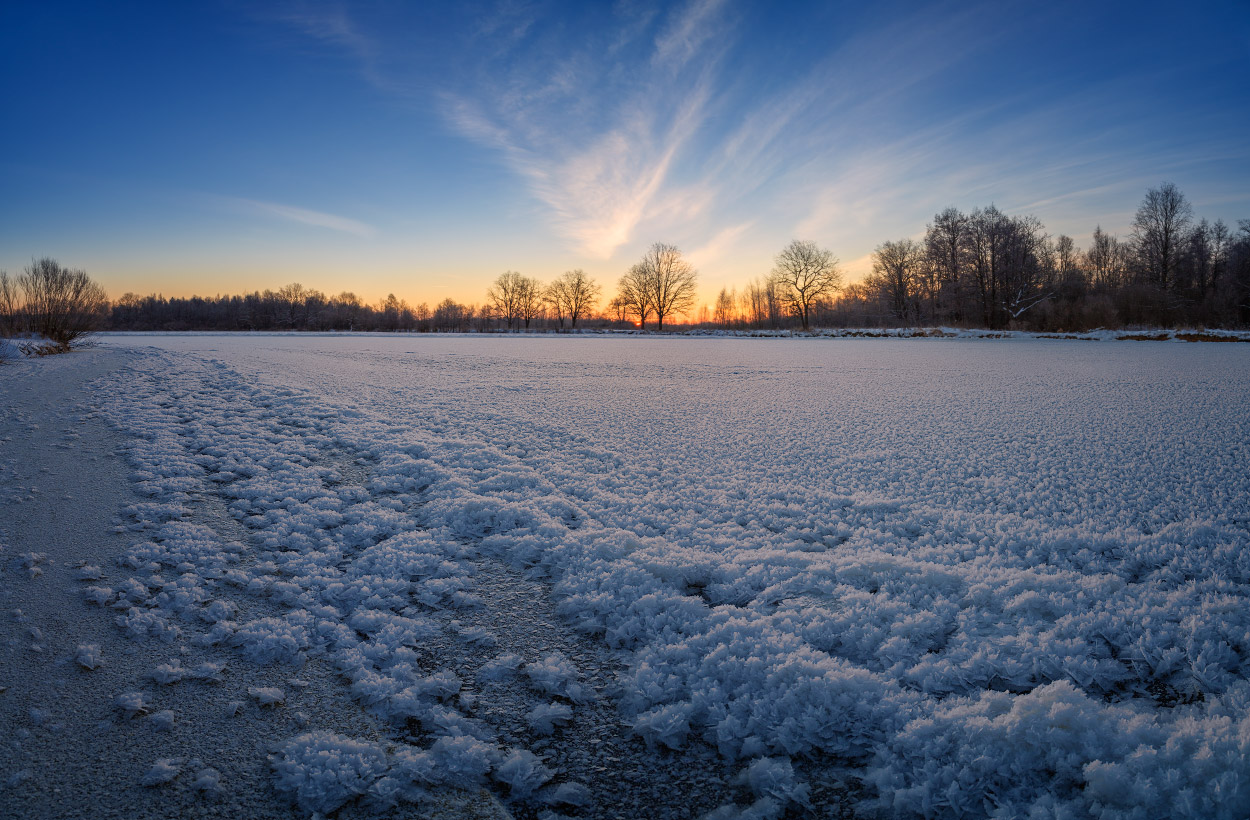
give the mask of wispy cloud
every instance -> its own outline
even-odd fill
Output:
[[[941,207],[995,204],[1008,209],[1064,210],[1102,205],[1137,180],[1148,158],[1125,151],[1128,112],[1109,113],[1107,104],[1132,92],[1089,82],[1073,86],[1025,76],[1015,85],[984,81],[976,66],[1043,23],[1037,15],[991,2],[929,5],[910,14],[849,15],[848,33],[832,28],[827,48],[786,48],[750,29],[751,14],[774,16],[739,0],[689,0],[673,8],[654,0],[591,6],[557,16],[539,2],[483,0],[485,11],[468,11],[467,23],[443,50],[430,86],[438,111],[456,132],[492,152],[509,172],[522,181],[551,230],[577,252],[605,261],[656,238],[679,243],[704,266],[723,262],[735,246],[787,235],[825,243],[862,268],[868,250],[882,239],[913,234]],[[341,10],[291,15],[290,22],[309,36],[352,55],[366,80],[377,88],[409,89],[412,78],[396,72],[413,50],[410,31],[394,36]],[[1142,148],[1156,165],[1168,156],[1161,146]],[[1103,128],[1064,129],[1068,122],[1103,122]],[[952,91],[974,82],[986,93]]]
[[[717,35],[721,29],[716,19],[725,4],[724,0],[693,0],[676,13],[669,24],[656,39],[652,62],[657,65],[673,68],[681,66],[697,58],[706,43]]]
[[[452,72],[457,78],[435,91],[444,117],[457,132],[494,151],[543,207],[552,229],[580,253],[603,260],[650,234],[712,246],[729,238],[721,226],[752,221],[741,207],[744,202],[806,236],[825,237],[834,223],[875,213],[907,188],[901,175],[932,159],[934,150],[907,140],[874,140],[874,122],[909,88],[980,50],[987,39],[1002,36],[974,23],[985,7],[932,9],[843,40],[785,84],[742,75],[730,57],[749,34],[736,25],[740,9],[729,0],[691,0],[670,10],[651,4],[617,8],[615,26],[597,25],[585,33],[541,22],[540,10],[518,0],[501,0],[476,17],[467,37],[476,59]],[[344,12],[292,14],[291,21],[309,35],[354,54],[366,79],[377,87],[402,86],[402,80],[382,76],[383,49]]]
[[[688,260],[697,268],[702,269],[717,262],[738,243],[739,239],[755,225],[755,221],[747,221],[721,230],[708,241],[687,254]]]
[[[274,218],[300,224],[347,233],[366,238],[376,236],[378,232],[375,227],[353,219],[323,212],[278,203],[235,197],[223,197],[218,198],[231,209],[252,215]]]
[[[634,238],[641,223],[684,211],[684,220],[705,208],[708,198],[692,187],[673,184],[674,169],[706,121],[715,78],[712,69],[721,50],[712,37],[722,0],[696,0],[666,18],[654,38],[647,41],[649,27],[633,26],[634,43],[613,42],[609,47],[619,50],[649,45],[652,57],[624,82],[584,54],[573,52],[556,61],[537,59],[531,64],[511,65],[506,84],[488,80],[477,86],[444,94],[444,109],[450,122],[464,135],[500,151],[509,168],[526,180],[533,195],[548,208],[553,228],[584,254],[605,260]]]
[[[279,1],[270,5],[262,4],[253,12],[264,19],[276,21],[319,44],[346,56],[367,83],[382,93],[410,100],[423,86],[418,75],[399,66],[405,65],[407,56],[392,49],[386,37],[359,22],[346,5],[333,2],[316,3],[299,0],[284,2]]]

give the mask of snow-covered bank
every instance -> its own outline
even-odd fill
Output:
[[[902,328],[816,328],[809,331],[754,329],[741,330],[701,329],[671,331],[602,329],[579,329],[575,331],[531,331],[451,333],[408,333],[320,331],[115,331],[99,334],[100,338],[187,337],[232,337],[236,338],[287,337],[323,338],[403,338],[407,337],[448,338],[623,338],[703,339],[712,338],[809,339],[998,339],[1030,340],[1049,339],[1103,341],[1250,342],[1250,330],[1197,329],[1140,329],[1045,333],[1039,332],[941,327],[906,327]]]
[[[155,663],[148,674],[193,684],[199,664],[226,662],[231,675],[262,675],[240,699],[262,714],[289,714],[300,683],[324,682],[382,729],[377,735],[326,725],[316,713],[288,729],[265,768],[276,788],[311,812],[343,804],[368,813],[427,798],[446,782],[483,784],[520,816],[777,816],[836,810],[852,772],[867,780],[859,811],[900,816],[1243,817],[1248,809],[1250,547],[1250,351],[1243,345],[1096,345],[1026,338],[1009,345],[880,339],[813,345],[801,340],[603,340],[299,337],[149,337],[132,362],[100,386],[101,411],[128,435],[140,501],[130,505],[125,565],[76,583],[138,647],[187,645],[192,659]]]

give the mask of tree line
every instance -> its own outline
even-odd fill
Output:
[[[935,214],[921,238],[904,238],[880,243],[872,253],[872,273],[862,281],[839,288],[835,297],[823,296],[811,307],[812,321],[823,327],[953,326],[1044,331],[1079,331],[1097,328],[1201,326],[1250,327],[1250,220],[1240,220],[1235,231],[1219,220],[1196,219],[1190,204],[1176,186],[1166,183],[1148,191],[1135,215],[1130,235],[1122,239],[1095,227],[1089,249],[1080,249],[1068,235],[1049,236],[1036,216],[1010,216],[992,205],[966,213],[952,207]],[[706,314],[697,318],[712,327],[775,329],[807,325],[793,300],[794,287],[778,281],[775,275],[754,280],[740,291],[723,288]]]
[[[1039,330],[1085,330],[1098,327],[1177,326],[1244,327],[1250,324],[1250,220],[1242,220],[1235,232],[1220,220],[1195,219],[1192,207],[1175,185],[1167,183],[1148,191],[1136,213],[1130,235],[1122,239],[1095,227],[1089,249],[1079,249],[1068,235],[1049,237],[1036,217],[1006,215],[992,205],[966,214],[952,207],[936,214],[921,240],[903,239],[882,243],[873,254],[873,273],[863,283],[847,288],[837,306],[835,322],[920,325],[942,324]]]
[[[15,279],[0,271],[0,335],[39,334],[66,347],[86,330],[261,330],[471,332],[640,328],[808,329],[815,327],[953,326],[1048,331],[1071,331],[1132,326],[1250,327],[1250,220],[1242,220],[1235,231],[1222,222],[1196,219],[1190,204],[1176,186],[1166,183],[1148,191],[1137,210],[1129,236],[1120,238],[1095,227],[1089,249],[1079,249],[1068,235],[1050,236],[1036,216],[1006,214],[993,205],[964,212],[952,207],[937,213],[922,235],[882,242],[872,253],[872,272],[864,281],[844,285],[838,258],[815,242],[794,240],[776,255],[771,271],[738,289],[722,289],[710,305],[696,306],[698,273],[675,246],[656,242],[620,277],[614,294],[600,307],[604,289],[581,269],[567,271],[546,284],[511,270],[491,283],[480,306],[446,299],[432,308],[423,302],[414,306],[392,294],[372,305],[350,291],[332,295],[297,284],[241,295],[178,298],[128,293],[112,304],[83,271],[62,268],[52,259],[37,260]],[[72,335],[48,321],[58,310],[72,317]]]

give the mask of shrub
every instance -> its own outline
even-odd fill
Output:
[[[52,258],[36,259],[12,280],[5,272],[0,272],[0,336],[12,337],[27,334],[48,340],[52,344],[51,352],[67,352],[97,328],[108,307],[106,292],[83,271],[63,267]]]

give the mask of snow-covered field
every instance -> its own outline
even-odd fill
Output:
[[[331,687],[381,729],[354,736],[302,712],[267,758],[272,786],[305,813],[427,805],[441,790],[487,787],[515,816],[799,817],[851,810],[865,817],[1246,818],[1250,807],[1250,346],[1049,340],[115,336],[103,345],[127,351],[127,364],[95,384],[89,401],[123,436],[140,500],[121,513],[129,545],[119,563],[79,569],[81,593],[129,640],[169,646],[171,659],[116,697],[120,713],[159,714],[164,691],[261,669],[278,683],[249,688],[250,708],[289,709],[303,687]],[[203,777],[171,758],[147,771],[153,786]],[[84,645],[76,663],[89,670],[99,649]]]

